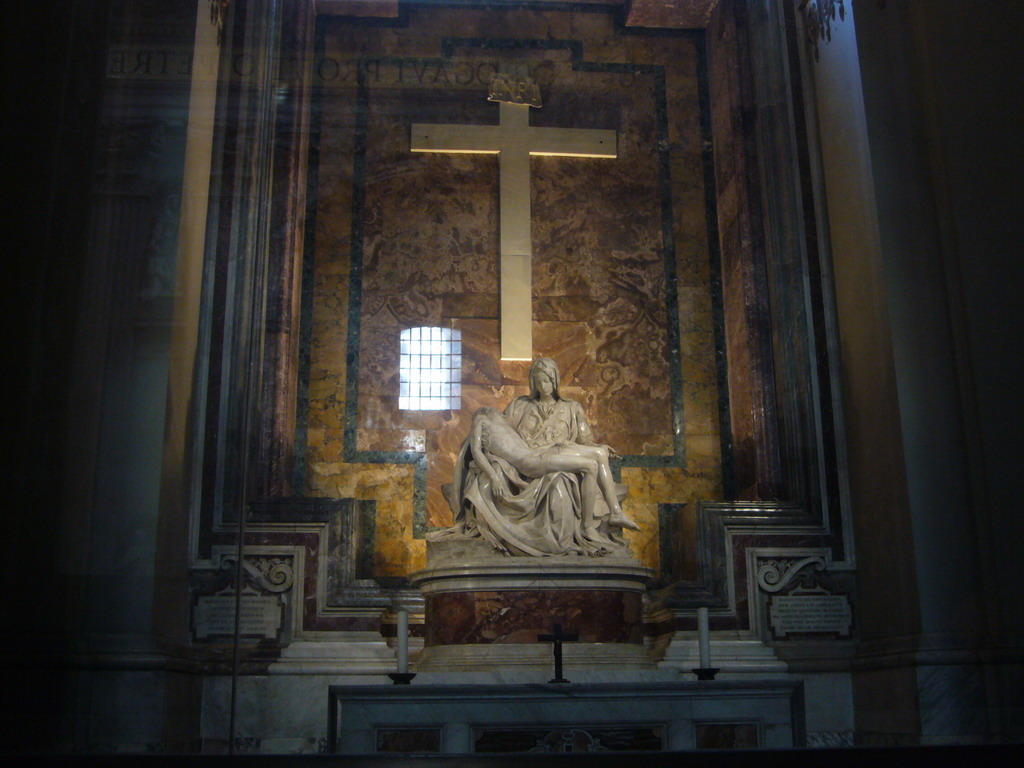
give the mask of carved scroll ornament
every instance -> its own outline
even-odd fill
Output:
[[[815,570],[823,571],[826,565],[824,557],[819,554],[798,559],[773,559],[764,561],[757,569],[756,578],[759,587],[767,593],[776,593],[781,591],[796,577],[797,573],[809,565],[813,565]]]

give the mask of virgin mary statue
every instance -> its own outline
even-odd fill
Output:
[[[499,551],[511,555],[541,556],[564,555],[604,555],[620,550],[625,543],[611,532],[615,528],[639,529],[620,509],[619,496],[608,465],[609,446],[596,444],[584,411],[578,402],[560,397],[558,364],[548,358],[538,358],[529,371],[530,394],[513,400],[501,415],[487,407],[475,413],[473,431],[461,447],[449,496],[455,522],[452,527],[427,536],[434,541],[450,538],[483,538]]]

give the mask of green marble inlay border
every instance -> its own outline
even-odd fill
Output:
[[[455,47],[506,49],[569,50],[574,71],[602,73],[644,73],[654,77],[658,153],[671,398],[673,414],[673,454],[657,456],[627,455],[614,462],[614,473],[619,480],[622,467],[685,467],[685,419],[682,394],[682,380],[673,206],[668,133],[668,112],[664,67],[660,65],[585,62],[581,41],[478,38],[443,38],[440,63],[450,59]],[[427,457],[422,451],[369,451],[356,449],[358,385],[361,321],[363,252],[363,219],[366,179],[366,148],[369,92],[365,79],[366,67],[357,67],[356,120],[354,142],[352,217],[349,286],[349,308],[346,363],[346,398],[342,456],[346,462],[376,464],[413,464],[413,537],[422,539],[430,528],[426,523]],[[717,221],[706,45],[703,30],[627,30],[617,24],[618,34],[659,34],[692,37],[696,55],[707,239],[711,265],[716,359],[719,367],[719,412],[723,449],[730,442],[727,391],[724,384],[724,327],[718,258]],[[500,4],[542,10],[567,10],[617,14],[617,9],[571,4],[539,4],[527,3]],[[304,466],[297,471],[305,471],[305,418],[296,430]],[[439,1],[427,5],[489,8],[493,6]],[[301,360],[302,378],[308,388],[309,351]],[[306,262],[313,262],[314,238],[307,238]],[[310,174],[311,199],[315,199],[316,175]],[[396,57],[363,57],[359,60],[388,61]],[[321,94],[317,94],[314,109],[318,118]],[[724,476],[729,452],[722,450]],[[318,49],[322,49],[322,31],[318,29]],[[404,12],[398,23],[408,22]],[[311,322],[304,311],[303,324]],[[303,276],[311,282],[311,273]]]
[[[292,484],[293,493],[299,494],[304,487],[308,465],[308,423],[309,379],[311,366],[316,228],[318,207],[317,202],[317,192],[319,185],[320,157],[320,136],[322,121],[322,105],[318,95],[312,99],[310,121],[310,138],[307,162],[306,224],[304,231],[304,250],[301,268],[300,307],[296,404],[295,444],[293,453]],[[319,61],[324,58],[325,40],[318,22],[314,39],[314,58]]]

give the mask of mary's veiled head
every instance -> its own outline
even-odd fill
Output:
[[[543,357],[535,360],[532,364],[529,371],[530,397],[535,400],[539,398],[540,394],[538,390],[537,381],[538,374],[546,375],[553,385],[553,395],[555,399],[561,399],[559,391],[560,379],[560,373],[556,362],[550,358]]]

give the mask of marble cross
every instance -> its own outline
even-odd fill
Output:
[[[554,678],[548,682],[553,683],[568,683],[569,681],[563,677],[562,642],[575,641],[579,640],[579,635],[575,633],[562,633],[561,624],[555,623],[553,633],[538,635],[538,641],[543,642],[553,642],[554,664]]]
[[[559,156],[593,158],[617,158],[617,139],[615,130],[530,127],[529,122],[529,105],[499,103],[499,125],[413,124],[411,131],[411,152],[499,154],[500,318],[501,356],[502,360],[532,360],[532,253],[530,195],[530,156]]]

